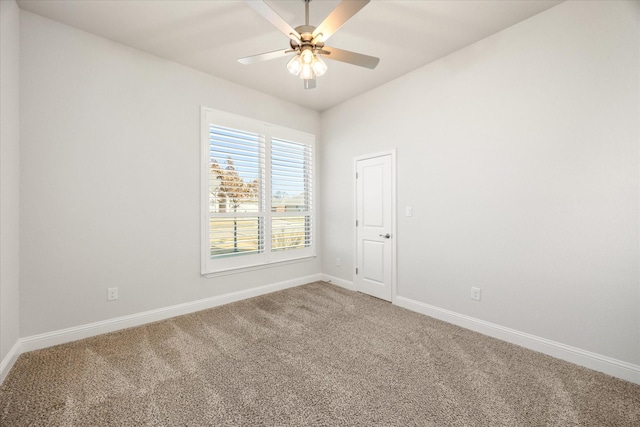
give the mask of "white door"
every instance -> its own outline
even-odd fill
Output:
[[[393,174],[393,163],[392,154],[386,154],[375,157],[356,159],[356,272],[354,279],[356,290],[388,301],[392,300],[392,284],[394,272],[393,260],[394,230],[395,230],[393,213],[395,192]]]

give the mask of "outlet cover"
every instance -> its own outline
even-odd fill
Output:
[[[481,299],[481,289],[476,287],[471,287],[471,299],[474,300],[480,301]]]
[[[118,288],[116,287],[112,288],[108,288],[107,296],[107,300],[109,301],[118,299]]]

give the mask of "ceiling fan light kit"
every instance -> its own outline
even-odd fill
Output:
[[[319,77],[325,74],[328,68],[325,62],[321,59],[319,55],[312,52],[311,48],[306,48],[298,54],[292,57],[287,64],[287,68],[291,74],[298,76],[302,79],[311,79],[315,76]]]
[[[325,47],[324,42],[348,20],[366,5],[371,0],[343,0],[318,27],[309,25],[309,4],[311,0],[303,0],[305,4],[305,25],[293,28],[262,0],[245,0],[253,9],[264,17],[289,38],[289,49],[281,51],[274,51],[238,59],[240,63],[247,65],[272,59],[295,53],[286,66],[288,71],[303,80],[305,89],[311,89],[315,87],[315,78],[325,74],[328,68],[321,56],[334,60],[372,69],[378,65],[379,58],[334,48]]]

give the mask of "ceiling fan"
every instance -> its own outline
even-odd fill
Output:
[[[245,0],[248,5],[265,18],[289,38],[289,48],[285,50],[279,50],[246,57],[237,60],[242,64],[248,65],[282,57],[295,53],[287,64],[287,68],[291,74],[298,76],[303,80],[305,89],[311,89],[316,87],[315,78],[324,74],[327,70],[327,66],[322,59],[322,57],[363,67],[374,69],[379,62],[379,58],[336,48],[325,46],[326,40],[332,35],[348,20],[364,7],[371,0],[342,0],[338,5],[317,28],[309,24],[309,4],[311,0],[302,0],[305,4],[305,24],[294,28],[285,21],[263,0]]]

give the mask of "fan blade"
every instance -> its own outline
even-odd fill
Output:
[[[328,54],[322,56],[325,58],[372,69],[376,67],[379,62],[379,58],[366,55],[349,51],[331,47],[324,46],[321,50],[328,52]]]
[[[277,51],[273,51],[241,58],[240,57],[237,61],[244,65],[248,65],[266,61],[283,57],[293,52],[292,50],[279,50]]]
[[[258,13],[261,15],[288,37],[291,37],[291,33],[300,41],[300,34],[292,27],[272,9],[267,4],[264,0],[245,0],[246,3]]]
[[[316,80],[314,79],[305,79],[304,82],[304,88],[307,89],[312,89],[316,88]]]
[[[369,3],[370,0],[343,0],[330,14],[314,31],[313,34],[314,39],[317,35],[322,34],[321,40],[324,42],[344,24],[348,20]]]

